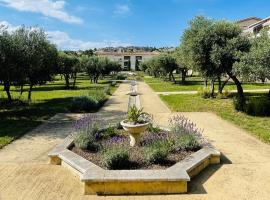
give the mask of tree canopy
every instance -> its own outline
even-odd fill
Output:
[[[239,55],[240,53],[249,51],[250,45],[249,39],[241,35],[242,31],[237,25],[226,21],[216,21],[201,16],[193,18],[190,23],[188,28],[184,32],[182,39],[181,47],[183,51],[184,61],[186,65],[190,66],[201,73],[203,77],[211,79],[213,84],[216,78],[221,77],[224,73],[231,78],[234,82],[236,84],[239,97],[240,106],[240,110],[244,109],[245,100],[242,87],[237,75],[234,70],[234,65],[239,59]]]

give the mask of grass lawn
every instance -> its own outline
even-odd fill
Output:
[[[265,142],[270,143],[270,117],[256,117],[247,115],[247,114],[235,111],[233,104],[233,99],[204,99],[197,95],[180,95],[160,95],[161,99],[167,104],[172,111],[179,112],[213,112],[215,113],[224,119],[229,121],[237,125],[246,130],[250,133],[256,136]],[[254,98],[260,98],[263,94],[259,93],[257,94],[251,93],[247,96]]]
[[[203,86],[203,80],[199,77],[188,77],[186,80],[186,84],[182,85],[182,84],[165,81],[164,80],[160,78],[156,78],[148,76],[145,76],[144,79],[147,84],[156,92],[166,92],[185,91],[196,91]],[[265,84],[261,83],[244,83],[243,86],[244,89],[270,89],[270,83]],[[230,90],[236,90],[236,87],[233,82],[229,82],[225,87],[225,89]],[[216,88],[217,90],[217,85]]]
[[[98,90],[102,90],[109,85],[108,79],[102,80],[99,81],[99,84],[91,84],[87,76],[80,75],[76,84],[77,88],[73,90],[64,90],[64,81],[59,78],[61,77],[56,77],[56,80],[45,85],[35,87],[32,94],[32,103],[23,105],[15,102],[11,105],[1,103],[6,97],[4,92],[1,92],[0,105],[0,148],[1,148],[40,124],[57,113],[62,113],[69,112],[68,108],[70,104],[73,97],[82,95],[87,94],[92,91]],[[12,88],[12,96],[15,97],[19,95],[19,93],[16,88]],[[27,95],[27,92],[24,92],[22,99],[26,99]],[[117,87],[112,87],[111,92],[115,91]],[[3,87],[0,85],[0,91],[3,91]]]

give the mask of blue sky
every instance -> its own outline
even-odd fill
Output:
[[[154,46],[158,47],[167,46],[175,46],[179,45],[180,37],[183,31],[187,26],[188,21],[198,14],[217,19],[225,19],[234,21],[240,19],[251,16],[255,16],[263,18],[268,17],[270,6],[270,1],[264,0],[178,0],[23,0],[0,0],[0,23],[12,29],[17,27],[23,24],[27,26],[33,26],[37,25],[46,31],[51,41],[58,45],[59,49],[69,49],[73,50],[86,49],[97,47],[127,45],[146,46]]]

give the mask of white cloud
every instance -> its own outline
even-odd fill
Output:
[[[0,21],[0,30],[3,29],[7,30],[7,31],[11,32],[19,28],[21,26],[14,26],[9,23],[10,22],[4,21]]]
[[[127,5],[117,5],[115,11],[114,12],[115,14],[124,15],[130,13],[130,7]]]
[[[83,20],[78,17],[69,14],[64,8],[66,2],[63,0],[12,0],[0,0],[0,3],[8,7],[15,9],[19,11],[25,11],[44,14],[43,15],[45,16],[55,18],[64,22],[69,23],[79,24],[83,23]]]
[[[96,48],[109,47],[127,46],[131,46],[131,44],[118,41],[114,40],[106,40],[99,42],[89,41],[85,41],[71,38],[67,33],[59,31],[48,31],[47,33],[50,40],[60,48],[60,49],[65,50],[84,50]]]
[[[116,40],[104,40],[100,42],[90,41],[85,41],[71,38],[66,32],[58,31],[46,31],[49,40],[56,45],[59,49],[64,50],[85,50],[89,49],[106,47],[131,46],[131,44],[130,43],[126,43]],[[15,26],[6,21],[0,21],[0,29],[3,28],[10,32],[11,32],[17,29],[22,26]]]

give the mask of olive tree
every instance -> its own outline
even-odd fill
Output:
[[[112,73],[121,71],[121,66],[119,63],[112,61],[111,62],[108,58],[95,56],[88,57],[90,56],[83,56],[82,59],[82,66],[88,75],[90,79],[91,83],[98,83],[99,78],[102,76],[110,75]]]
[[[258,36],[255,37],[251,39],[251,43],[252,45],[249,52],[243,53],[242,52],[241,57],[240,62],[239,62],[235,64],[235,71],[239,73],[243,78],[244,80],[253,81],[260,81],[265,84],[266,79],[270,79],[270,41],[269,34],[267,29],[263,29]],[[269,92],[269,98],[270,96],[270,90]]]
[[[182,43],[184,51],[185,60],[192,64],[194,68],[202,74],[206,78],[210,78],[212,81],[212,91],[214,91],[214,81],[217,77],[221,77],[224,73],[225,74],[232,79],[237,87],[238,99],[239,105],[239,110],[244,110],[245,99],[242,86],[238,76],[235,72],[234,68],[234,64],[239,61],[239,56],[238,56],[241,52],[245,52],[249,51],[250,43],[248,39],[242,35],[241,29],[236,25],[232,23],[225,21],[216,21],[200,16],[194,19],[190,22],[189,27],[185,31],[182,38]]]
[[[70,89],[70,80],[73,79],[73,88],[75,88],[77,74],[80,70],[80,66],[81,64],[79,58],[75,55],[70,55],[66,53],[62,52],[59,52],[58,55],[58,71],[60,74],[64,76],[65,82],[65,87],[66,89]]]
[[[6,30],[1,29],[0,36],[0,79],[4,86],[4,90],[6,91],[9,101],[13,100],[10,93],[10,86],[12,85],[24,87],[22,86],[28,83],[29,87],[28,96],[28,100],[31,100],[31,95],[33,87],[38,84],[43,84],[51,80],[55,70],[57,55],[57,50],[54,45],[50,44],[48,40],[44,31],[38,28],[30,28],[22,27],[11,32]]]

